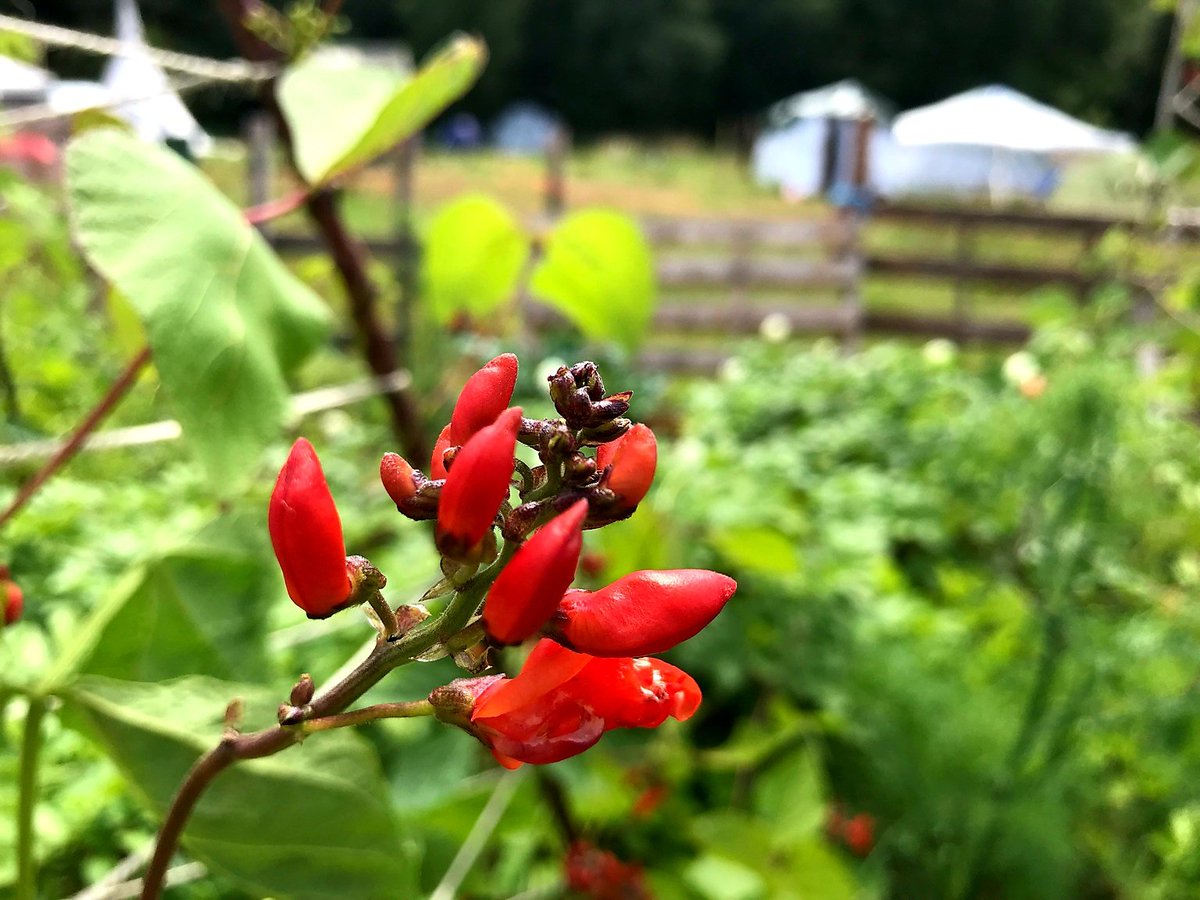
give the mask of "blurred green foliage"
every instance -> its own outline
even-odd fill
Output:
[[[1195,432],[1166,377],[1139,381],[1130,362],[1131,339],[1062,323],[1042,330],[1022,364],[1045,377],[1045,393],[1029,398],[989,359],[969,359],[935,343],[924,351],[885,345],[848,359],[829,346],[805,354],[768,346],[734,362],[720,383],[698,386],[688,395],[685,433],[669,459],[654,507],[692,563],[731,571],[742,587],[719,624],[679,649],[676,661],[699,676],[710,693],[695,739],[723,749],[730,736],[780,705],[808,717],[826,767],[832,797],[878,817],[878,845],[864,865],[889,897],[1193,896],[1178,872],[1193,822],[1200,754],[1193,696],[1200,623],[1193,601],[1200,571],[1200,469],[1194,452]]]

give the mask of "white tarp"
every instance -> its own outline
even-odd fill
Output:
[[[100,83],[109,92],[110,102],[117,102],[113,112],[128,122],[140,137],[153,141],[174,140],[184,142],[194,156],[203,156],[211,152],[212,140],[191,115],[177,93],[172,89],[165,73],[147,52],[143,26],[135,0],[116,0],[116,36],[123,44],[123,53],[109,58]]]
[[[898,144],[909,146],[961,145],[1054,155],[1128,152],[1135,149],[1135,143],[1129,135],[1096,127],[1004,86],[992,85],[960,93],[934,104],[908,111],[896,117],[891,130]]]
[[[768,125],[773,129],[785,127],[799,120],[823,119],[854,120],[865,118],[884,121],[891,117],[892,109],[890,104],[855,80],[847,79],[823,87],[799,93],[773,104],[767,111]]]
[[[37,66],[5,56],[0,56],[0,97],[42,98],[53,80],[51,73]]]

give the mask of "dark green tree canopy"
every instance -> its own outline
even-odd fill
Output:
[[[1149,127],[1169,20],[1143,0],[904,0],[574,0],[347,0],[343,10],[352,23],[351,39],[404,41],[421,57],[455,29],[483,34],[491,48],[491,64],[466,108],[488,118],[513,99],[534,98],[560,111],[583,136],[614,131],[650,134],[683,131],[710,136],[718,123],[756,112],[780,97],[842,78],[855,76],[905,109],[986,83],[1003,82],[1075,114],[1129,130]],[[234,52],[222,21],[209,4],[192,0],[141,0],[150,39],[165,47],[224,57]],[[33,5],[38,19],[106,33],[112,28],[112,0],[38,0]],[[50,62],[62,71],[84,75],[97,64],[74,53],[59,53]],[[229,97],[200,97],[199,111],[214,110]]]

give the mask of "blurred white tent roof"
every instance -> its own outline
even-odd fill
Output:
[[[767,113],[769,127],[773,129],[782,128],[800,119],[838,119],[851,120],[865,118],[885,121],[891,117],[893,110],[891,104],[866,88],[856,80],[847,79],[823,87],[799,93],[778,102],[769,107]]]
[[[155,141],[175,140],[185,143],[192,155],[203,156],[211,152],[212,140],[196,121],[171,86],[166,74],[147,52],[143,25],[135,0],[116,0],[116,36],[125,47],[124,52],[109,59],[100,82],[110,95],[110,102],[117,102],[113,112],[128,122],[143,139]]]
[[[7,56],[0,56],[0,95],[43,95],[53,80],[53,75],[45,69]]]
[[[945,145],[966,145],[1054,155],[1129,152],[1137,148],[1134,140],[1127,134],[1103,129],[1077,119],[1005,86],[991,85],[960,93],[934,104],[900,114],[893,122],[892,133],[897,143],[904,146]]]

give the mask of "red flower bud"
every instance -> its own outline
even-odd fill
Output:
[[[515,355],[507,353],[493,359],[468,379],[458,398],[451,417],[450,436],[453,445],[463,445],[481,429],[491,424],[508,406],[514,391],[518,368],[518,361]]]
[[[615,728],[656,727],[671,716],[684,721],[694,713],[701,700],[700,690],[693,679],[677,668],[655,659],[601,659],[573,652],[549,640],[539,641],[517,677],[490,683],[480,692],[470,715],[469,730],[486,744],[500,763],[513,769],[523,762],[534,764],[552,763],[579,754],[597,742],[605,731]]]
[[[468,559],[491,526],[502,503],[508,495],[513,471],[513,457],[517,434],[521,420],[521,408],[512,408],[502,413],[494,423],[480,430],[458,451],[439,500],[436,539],[439,550],[449,558]]]
[[[389,452],[384,454],[380,464],[380,477],[386,491],[398,508],[402,507],[416,495],[419,486],[413,475],[419,474],[401,457],[397,453]]]
[[[569,509],[541,527],[519,550],[498,576],[489,591],[483,610],[483,622],[488,635],[501,644],[516,644],[531,636],[543,626],[554,612],[573,579],[582,545],[582,525],[588,511],[587,500],[578,500]]]
[[[4,571],[0,582],[3,592],[0,596],[4,603],[3,612],[3,622],[5,626],[12,625],[21,618],[23,611],[23,592],[17,584],[9,579],[7,567],[3,567]]]
[[[597,467],[602,470],[611,466],[611,470],[605,475],[602,484],[616,494],[623,508],[631,510],[641,502],[650,488],[655,473],[657,458],[656,438],[650,428],[643,424],[636,424],[617,440],[598,446],[597,451]]]
[[[352,592],[352,585],[347,562],[340,519],[317,456],[311,444],[303,437],[295,442],[280,473],[270,500],[268,522],[272,543],[290,598],[312,618],[324,618],[346,606]]]
[[[444,460],[445,452],[453,445],[450,436],[451,427],[448,423],[443,429],[436,440],[432,454],[430,468],[430,477],[435,481],[447,478],[447,470]]]
[[[597,591],[573,590],[564,596],[547,630],[551,637],[580,652],[607,657],[643,655],[663,652],[698,633],[713,620],[736,591],[736,581],[722,574],[705,570],[636,571]]]

